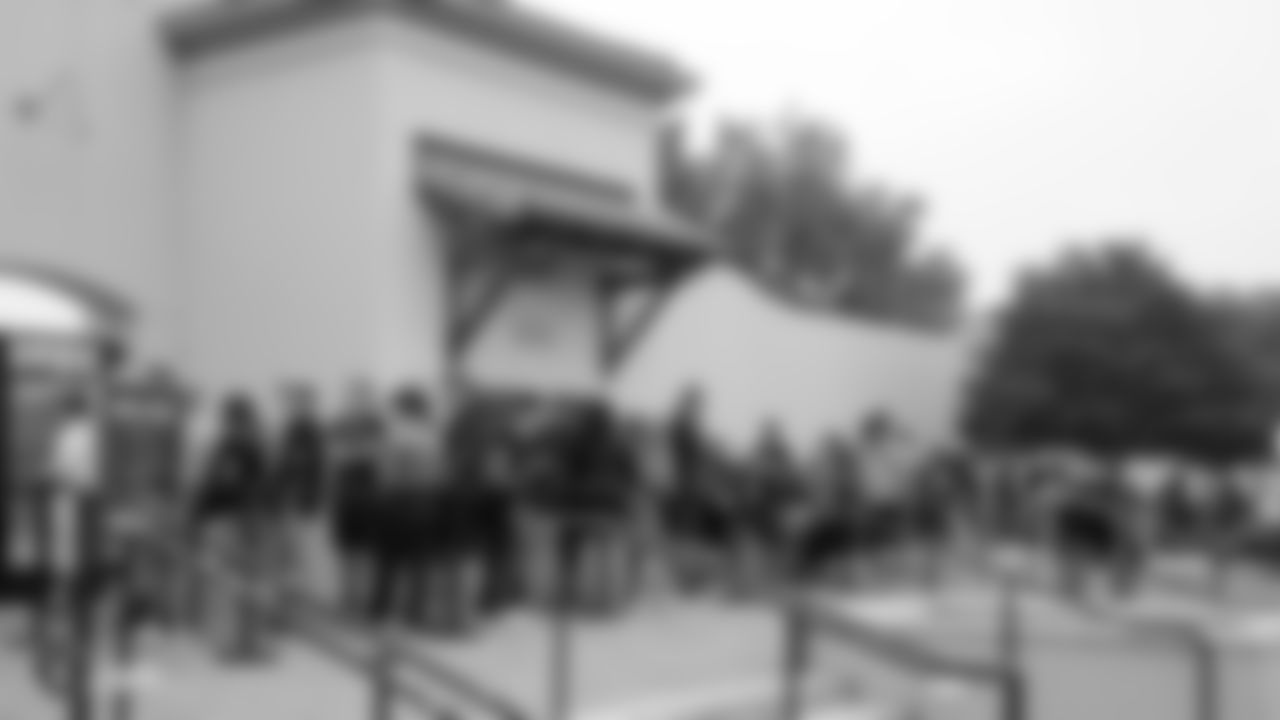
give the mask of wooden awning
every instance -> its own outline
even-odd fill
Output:
[[[645,205],[619,183],[434,137],[420,142],[417,169],[418,184],[444,237],[455,309],[452,343],[456,353],[467,347],[513,278],[551,275],[566,276],[588,283],[597,290],[603,316],[609,316],[620,295],[630,290],[648,290],[654,297],[652,311],[635,314],[634,327],[616,328],[614,320],[603,320],[606,362],[613,365],[623,358],[680,281],[710,259],[712,242],[690,224]]]
[[[664,279],[692,270],[706,260],[711,245],[705,236],[687,222],[639,204],[627,190],[606,180],[433,138],[422,143],[419,172],[422,189],[439,213],[451,245],[465,244],[466,254],[497,254],[507,263],[548,266],[616,280]]]

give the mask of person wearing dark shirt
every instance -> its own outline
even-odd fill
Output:
[[[482,616],[486,587],[486,570],[491,570],[491,557],[500,538],[494,537],[499,533],[496,480],[490,476],[485,421],[481,409],[473,403],[463,403],[447,428],[449,453],[445,476],[436,489],[433,514],[437,527],[433,534],[438,548],[445,548],[445,554],[439,556],[439,573],[434,576],[443,629],[456,634],[470,632]]]
[[[373,615],[372,594],[373,573],[379,523],[377,500],[382,478],[381,455],[383,443],[383,423],[377,412],[371,391],[361,388],[354,394],[349,407],[335,430],[334,444],[336,451],[332,511],[333,540],[339,556],[339,580],[344,607],[354,615],[367,619]]]
[[[307,591],[318,598],[325,598],[331,591],[333,562],[321,511],[326,498],[329,471],[322,426],[311,390],[303,385],[290,388],[286,396],[287,416],[273,445],[272,490],[277,494],[279,551],[278,556],[283,574],[294,576]]]
[[[278,442],[275,454],[275,474],[284,507],[292,514],[314,515],[320,511],[325,495],[326,466],[324,434],[311,392],[304,387],[291,389],[288,400],[289,414]]]
[[[441,486],[446,477],[431,406],[424,392],[414,388],[405,388],[394,397],[387,442],[383,456],[384,467],[383,486],[379,502],[382,527],[382,561],[375,585],[376,605],[382,618],[418,626],[439,625],[443,599],[451,595],[449,566],[457,550],[456,520],[451,517],[445,504],[447,493]]]
[[[206,471],[197,496],[197,517],[201,524],[202,545],[213,550],[217,558],[233,562],[241,572],[251,576],[261,573],[264,550],[267,546],[273,497],[269,491],[269,465],[265,439],[256,409],[246,395],[234,394],[223,405],[221,428],[207,461]],[[266,649],[263,643],[263,618],[257,607],[247,603],[233,603],[234,636],[226,650],[234,660],[258,660]]]
[[[620,604],[627,519],[635,483],[617,427],[610,411],[602,402],[593,400],[575,411],[566,432],[564,450],[567,454],[564,476],[568,481],[561,511],[577,532],[579,568],[585,599],[592,607],[604,611],[615,609]]]
[[[672,546],[674,569],[681,585],[690,590],[704,584],[708,580],[716,547],[723,547],[729,534],[728,519],[711,491],[721,468],[703,428],[703,399],[700,390],[691,390],[682,399],[668,430],[668,441],[674,478],[666,499],[666,523]]]
[[[732,480],[732,494],[728,499],[728,515],[731,520],[731,531],[726,541],[727,565],[734,573],[727,579],[730,589],[738,594],[748,594],[757,587],[771,569],[790,579],[800,566],[798,554],[801,538],[812,518],[812,506],[803,492],[801,472],[779,424],[771,422],[764,428],[748,470]]]

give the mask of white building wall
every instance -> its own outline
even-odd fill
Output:
[[[374,20],[379,32],[383,179],[381,192],[393,230],[384,237],[392,246],[385,257],[395,289],[381,297],[390,304],[382,311],[381,342],[385,361],[402,368],[426,368],[424,380],[440,377],[442,357],[420,342],[426,337],[439,344],[443,327],[439,229],[433,225],[413,189],[414,142],[428,133],[620,183],[646,201],[654,200],[656,187],[656,144],[662,114],[656,109],[530,66],[527,61],[506,58],[489,47],[479,48],[442,33],[413,24]],[[504,304],[467,359],[467,373],[489,384],[592,392],[604,386],[596,352],[595,319],[585,290],[563,281],[521,289]]]
[[[332,394],[374,370],[377,319],[387,285],[380,254],[387,223],[376,215],[378,137],[374,56],[366,28],[341,25],[227,51],[188,66],[182,75],[180,174],[182,178],[181,285],[184,368],[203,388],[218,391],[236,387],[259,393],[275,391],[285,380],[307,381]]]
[[[148,360],[172,358],[174,321],[167,301],[171,271],[173,179],[170,174],[172,81],[169,61],[155,28],[158,10],[152,3],[105,0],[0,0],[0,263],[45,266],[76,274],[106,286],[133,303],[143,321],[138,334],[139,355]],[[22,97],[43,96],[45,112],[25,122],[18,110]]]
[[[766,423],[776,421],[799,448],[812,448],[829,436],[854,437],[868,413],[884,409],[920,441],[929,442],[953,438],[965,386],[975,357],[975,339],[966,334],[933,335],[807,312],[783,305],[729,269],[713,269],[691,281],[620,376],[613,392],[617,405],[642,415],[665,416],[688,387],[700,387],[706,396],[709,424],[732,446],[742,449],[754,445]]]

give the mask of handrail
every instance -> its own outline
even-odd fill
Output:
[[[871,623],[843,614],[802,590],[790,589],[775,595],[774,601],[781,610],[787,627],[783,674],[785,679],[779,716],[784,720],[798,720],[802,713],[801,685],[813,660],[815,639],[834,638],[844,643],[870,650],[871,654],[892,666],[909,668],[909,672],[952,678],[989,688],[999,697],[1000,717],[1004,720],[1025,720],[1028,716],[1028,680],[1016,655],[1020,650],[1013,636],[1002,636],[1002,658],[997,660],[966,659],[928,647],[925,643],[874,627]]]
[[[513,703],[480,686],[460,673],[419,648],[406,646],[402,641],[393,640],[397,662],[426,676],[437,683],[465,698],[472,703],[480,706],[500,720],[528,720],[527,714]]]
[[[319,650],[331,660],[360,674],[371,676],[378,682],[377,675],[381,669],[376,644],[369,641],[370,648],[363,652],[352,647],[353,643],[340,641],[331,635],[325,638],[325,632],[337,629],[339,625],[330,619],[328,609],[287,582],[246,578],[228,559],[213,557],[211,553],[202,553],[195,563],[182,563],[186,558],[175,546],[158,543],[151,550],[163,550],[173,565],[188,572],[194,571],[215,582],[219,587],[254,603],[268,603],[273,596],[287,595],[292,606],[303,610],[311,622],[300,625],[292,625],[295,635]],[[386,689],[394,698],[408,703],[429,717],[451,720],[456,716],[453,710],[431,698],[420,689],[400,681],[394,676],[384,679]]]
[[[986,685],[996,685],[1010,681],[1017,671],[1001,662],[959,657],[930,647],[925,643],[905,638],[899,633],[874,627],[871,623],[844,614],[800,593],[789,593],[778,597],[784,612],[791,618],[807,625],[806,629],[869,649],[878,657],[893,665],[905,666],[929,675],[942,675]]]

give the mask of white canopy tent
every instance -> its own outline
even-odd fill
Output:
[[[0,274],[0,330],[71,336],[86,336],[94,331],[95,319],[91,311],[79,299],[37,280],[19,275]]]

